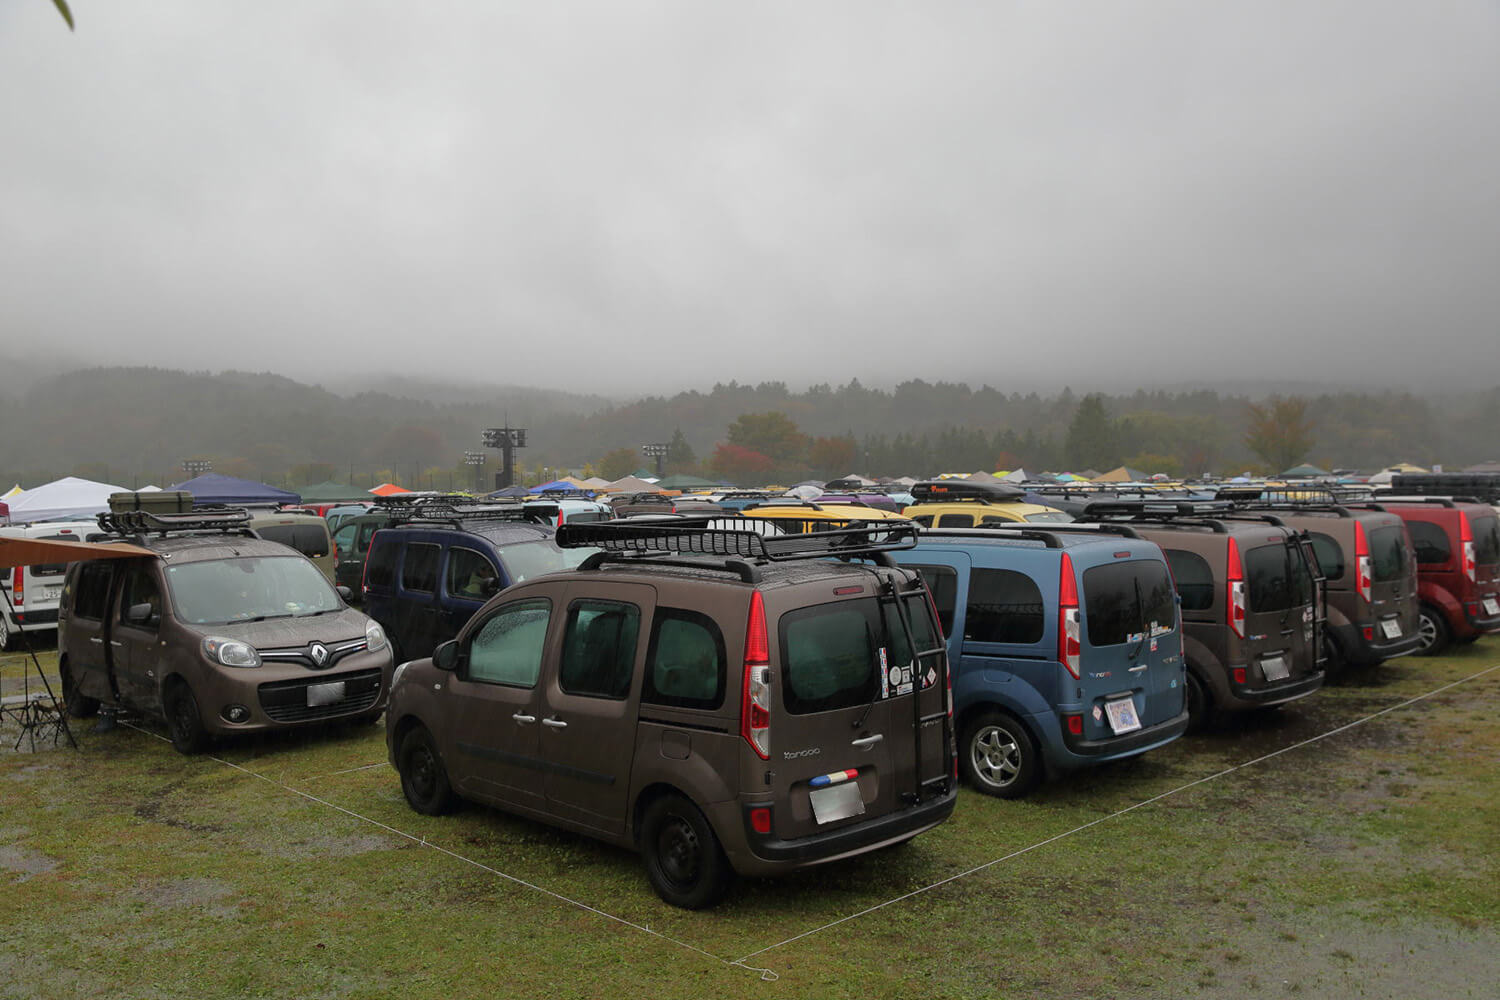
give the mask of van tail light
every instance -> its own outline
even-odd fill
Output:
[[[1080,678],[1081,662],[1081,614],[1079,609],[1077,584],[1073,566],[1069,555],[1064,551],[1061,560],[1059,594],[1058,659],[1074,679]]]
[[[769,650],[766,617],[760,591],[752,591],[748,618],[744,653],[741,725],[741,735],[762,760],[769,760]]]
[[[1235,539],[1231,538],[1228,540],[1227,559],[1227,623],[1234,633],[1242,640],[1246,635],[1246,612],[1247,608],[1246,587],[1239,548]]]
[[[564,515],[562,509],[559,508],[556,521],[556,527],[560,528],[564,523]]]
[[[1366,533],[1363,524],[1356,521],[1355,526],[1356,587],[1360,597],[1368,603],[1372,600],[1371,556]]]
[[[25,567],[14,567],[12,587],[12,602],[18,608],[25,604]]]
[[[1471,582],[1477,582],[1477,565],[1473,537],[1470,523],[1467,514],[1460,510],[1459,515],[1460,539],[1462,554],[1462,568],[1464,576]]]

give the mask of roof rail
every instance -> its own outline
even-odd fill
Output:
[[[961,531],[992,532],[999,530],[1010,533],[1034,532],[1041,533],[1073,533],[1095,535],[1106,534],[1138,539],[1142,536],[1127,524],[1104,522],[1092,522],[1084,524],[1060,523],[1048,523],[1044,526],[1027,522],[987,521],[970,529],[957,529]],[[935,529],[944,532],[950,529]]]
[[[723,520],[717,518],[685,519],[675,524],[616,521],[570,523],[559,526],[555,540],[563,548],[596,547],[609,553],[636,556],[667,554],[739,557],[768,562],[826,558],[832,556],[862,556],[915,547],[918,527],[912,522],[870,522],[811,533],[765,536],[750,530],[729,530],[707,526],[709,520]]]
[[[130,510],[98,513],[96,520],[102,531],[116,536],[131,536],[157,534],[164,537],[169,533],[210,532],[255,536],[248,526],[251,516],[248,510],[238,507],[203,507],[187,513],[160,513],[143,510]]]
[[[1421,504],[1425,503],[1448,507],[1454,507],[1456,502],[1481,502],[1471,498],[1465,497],[1421,495],[1389,495],[1382,493],[1378,493],[1370,500],[1383,504],[1393,503],[1402,504]]]
[[[501,521],[536,522],[547,514],[539,505],[529,508],[517,498],[482,499],[465,494],[424,493],[420,494],[401,494],[377,499],[377,506],[388,511],[390,527],[413,522],[448,524],[457,527],[467,523],[486,521]]]

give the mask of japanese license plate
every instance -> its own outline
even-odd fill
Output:
[[[45,601],[53,601],[59,599],[62,590],[61,586],[50,586],[42,588],[42,599]]]
[[[1138,716],[1133,699],[1125,698],[1105,703],[1106,714],[1112,731],[1115,735],[1119,735],[1141,729],[1142,724]]]
[[[819,825],[863,814],[865,809],[858,783],[853,780],[811,791],[809,797],[815,820]]]
[[[1284,656],[1278,655],[1263,659],[1261,663],[1263,675],[1267,681],[1272,682],[1286,679],[1290,673],[1289,666]]]
[[[345,696],[345,681],[310,684],[306,689],[307,707],[321,707],[335,704],[343,700]]]
[[[1500,601],[1493,597],[1483,599],[1482,604],[1484,610],[1487,615],[1493,615],[1500,614]]]
[[[1386,638],[1393,639],[1401,637],[1401,627],[1398,619],[1384,619],[1381,623],[1384,634]]]

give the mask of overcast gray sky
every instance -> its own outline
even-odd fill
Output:
[[[1113,385],[1270,375],[1397,384],[1447,369],[1476,384],[1500,384],[1500,5],[1490,0],[1010,2],[473,2],[71,0],[78,30],[70,35],[49,0],[3,0],[0,16],[0,356],[67,351],[89,361],[271,370],[314,380],[361,372],[406,371],[626,394],[778,378],[790,383],[956,379],[1011,388],[1027,378]]]

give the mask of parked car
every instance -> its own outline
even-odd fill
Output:
[[[1438,655],[1454,642],[1471,642],[1485,634],[1500,631],[1500,521],[1494,508],[1485,503],[1432,496],[1383,496],[1361,507],[1387,511],[1401,517],[1409,531],[1417,567],[1420,644],[1417,655]]]
[[[767,500],[751,504],[742,509],[741,514],[747,518],[773,520],[787,533],[804,533],[836,529],[871,521],[898,523],[909,523],[909,519],[891,511],[855,502],[828,504],[789,497],[775,497]]]
[[[355,517],[370,513],[374,506],[373,502],[354,503],[335,505],[326,510],[323,515],[328,524],[330,533],[336,535],[344,523]]]
[[[22,632],[49,631],[57,628],[59,599],[62,591],[66,563],[20,566],[0,572],[0,652],[16,644]],[[0,537],[70,541],[94,541],[103,536],[94,521],[65,521],[61,522],[41,522],[0,526]]]
[[[255,537],[248,527],[250,515],[241,509],[215,513],[153,514],[143,510],[99,515],[99,526],[116,541],[149,551],[149,555],[75,562],[69,565],[61,599],[58,668],[68,713],[76,717],[92,715],[104,704],[165,719],[174,747],[184,753],[198,752],[217,736],[378,718],[389,694],[393,660],[383,629],[364,615],[347,607],[332,585],[306,558],[284,545]]]
[[[609,504],[580,495],[553,495],[543,494],[524,501],[524,505],[541,521],[547,521],[556,526],[571,522],[583,522],[608,520],[615,516]]]
[[[1137,501],[1098,501],[1087,506],[1079,519],[1085,522],[1125,523],[1163,549],[1180,597],[1191,729],[1208,727],[1218,713],[1281,705],[1316,692],[1325,681],[1322,635],[1325,619],[1321,574],[1305,533],[1292,530],[1274,515],[1236,512],[1229,503]]]
[[[342,519],[333,539],[336,560],[335,569],[335,584],[349,588],[355,601],[363,603],[362,586],[367,556],[375,532],[389,523],[389,513],[385,510],[367,510],[363,513]]]
[[[638,492],[611,495],[607,499],[614,517],[621,518],[637,514],[658,513],[717,513],[723,509],[706,495],[680,495],[661,492]]]
[[[1009,521],[1033,523],[1057,523],[1073,520],[1070,515],[1053,507],[1027,502],[1025,489],[1009,484],[988,484],[959,479],[918,482],[910,490],[916,502],[902,509],[902,513],[924,527],[953,528],[972,527],[994,521]]]
[[[260,537],[275,541],[294,549],[310,560],[329,581],[336,584],[336,556],[328,525],[324,518],[310,511],[252,509],[249,527]]]
[[[1419,624],[1417,564],[1407,530],[1400,516],[1383,510],[1342,505],[1331,492],[1307,489],[1264,492],[1258,487],[1243,491],[1219,491],[1241,509],[1271,512],[1291,528],[1306,531],[1325,581],[1328,620],[1324,635],[1329,669],[1345,666],[1365,668],[1417,651],[1424,644]]]
[[[559,548],[553,540],[554,528],[519,501],[492,500],[476,501],[469,497],[425,495],[382,504],[390,524],[376,531],[370,543],[362,589],[364,610],[387,631],[398,661],[429,656],[436,644],[454,637],[474,613],[497,591],[541,574],[572,567],[586,554]]]
[[[969,783],[980,791],[1005,798],[1023,797],[1047,775],[1142,753],[1177,739],[1188,727],[1186,674],[1175,590],[1162,550],[1124,525],[1030,525],[996,521],[982,529],[923,531],[915,548],[892,553],[899,564],[920,570],[933,595],[951,661],[960,769]]]
[[[720,900],[734,875],[773,875],[898,844],[934,827],[952,812],[956,795],[946,656],[921,578],[884,557],[882,550],[912,544],[914,529],[852,528],[814,535],[766,537],[747,531],[716,531],[686,520],[678,524],[619,521],[562,526],[557,538],[570,552],[592,553],[578,569],[520,582],[495,597],[432,656],[399,667],[387,729],[388,752],[413,810],[441,814],[461,796],[638,850],[654,890],[671,905],[697,909]],[[873,559],[874,566],[825,560],[832,551]]]

